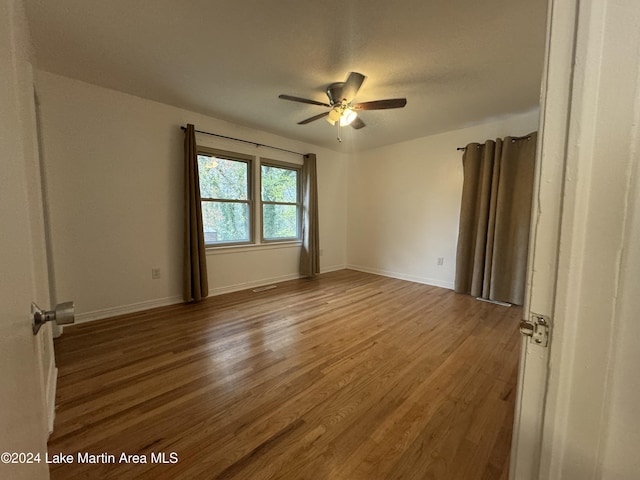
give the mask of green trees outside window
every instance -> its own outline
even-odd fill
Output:
[[[263,236],[265,240],[297,238],[299,230],[298,226],[299,216],[299,189],[298,170],[267,165],[261,165],[261,185]]]
[[[249,162],[199,155],[198,159],[202,205],[203,224],[206,244],[220,244],[242,242],[249,242],[251,238],[250,230],[251,218],[249,188]]]
[[[254,242],[253,232],[255,232],[253,214],[252,190],[254,183],[252,173],[252,160],[225,158],[217,155],[199,152],[198,160],[205,241],[206,245],[228,245]],[[262,241],[295,240],[300,236],[300,171],[295,165],[289,166],[267,163],[259,165],[260,204],[262,231]]]

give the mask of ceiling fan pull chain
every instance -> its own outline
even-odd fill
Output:
[[[341,134],[341,125],[340,121],[337,122],[338,128],[338,135],[337,139],[339,143],[342,143]]]

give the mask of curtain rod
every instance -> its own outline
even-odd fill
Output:
[[[529,135],[527,135],[519,137],[513,137],[512,136],[511,141],[514,142],[518,140],[522,140],[525,139],[529,140],[531,137],[530,133]],[[457,150],[460,151],[465,151],[466,149],[466,147],[458,147]],[[482,144],[478,144],[478,148],[480,145]]]
[[[235,141],[249,144],[254,145],[257,147],[264,147],[268,148],[282,151],[299,155],[304,157],[305,154],[281,148],[259,143],[222,135],[214,133],[199,130],[195,130],[196,133],[199,133]],[[186,127],[181,125],[181,130],[185,131]]]

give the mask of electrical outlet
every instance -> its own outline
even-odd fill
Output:
[[[438,257],[437,261],[437,265],[439,266],[443,266],[444,262],[444,257]]]
[[[161,277],[161,272],[159,268],[152,268],[151,273],[151,278],[154,279],[160,279]]]

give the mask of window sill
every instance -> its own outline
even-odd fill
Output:
[[[207,256],[212,255],[240,253],[288,248],[299,248],[303,243],[299,240],[295,240],[293,241],[273,242],[257,244],[243,245],[219,246],[208,246],[205,248]]]

